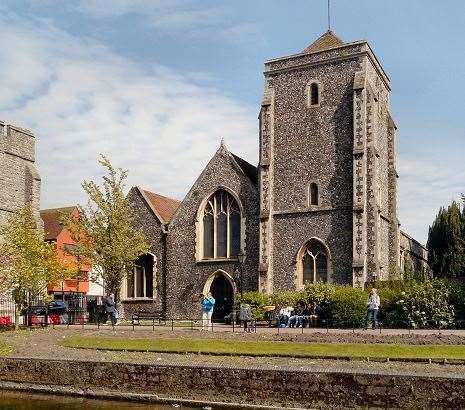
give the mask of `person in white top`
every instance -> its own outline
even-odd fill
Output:
[[[371,324],[373,329],[378,326],[378,315],[380,304],[380,298],[375,287],[370,292],[368,297],[367,304],[367,329]]]
[[[278,315],[278,326],[283,325],[286,327],[288,326],[290,315],[291,317],[291,312],[294,310],[293,307],[289,306],[281,308],[281,309]]]

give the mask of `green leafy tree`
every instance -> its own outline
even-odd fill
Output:
[[[42,231],[38,227],[30,208],[26,207],[17,211],[10,216],[5,224],[0,227],[0,284],[3,294],[8,297],[12,295],[16,306],[15,315],[15,327],[18,328],[20,310],[34,299],[47,297],[47,288],[57,283],[67,272],[67,266],[57,258],[55,244],[44,242]]]
[[[149,247],[142,232],[134,227],[129,207],[124,192],[127,170],[115,169],[107,158],[102,156],[99,162],[106,171],[101,186],[93,181],[84,181],[81,185],[88,197],[87,207],[79,206],[79,216],[73,215],[65,216],[63,221],[67,226],[77,243],[76,250],[81,258],[91,261],[95,270],[101,274],[106,291],[114,293],[117,300],[119,296],[119,291],[123,281],[133,270],[136,259],[148,251]]]
[[[464,211],[461,211],[459,204],[455,201],[447,208],[441,208],[429,231],[427,247],[429,252],[429,264],[435,276],[444,277],[453,277],[465,275],[465,232]]]

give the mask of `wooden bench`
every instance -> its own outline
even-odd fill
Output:
[[[140,321],[152,321],[152,327],[154,331],[155,326],[155,322],[156,320],[160,324],[162,320],[165,320],[165,316],[164,316],[163,312],[144,312],[140,311],[142,312],[134,313],[132,316],[132,326],[134,331],[135,325],[139,326],[141,325]]]

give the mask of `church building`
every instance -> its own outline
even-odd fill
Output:
[[[135,186],[128,195],[136,224],[143,230],[152,249],[149,254],[141,256],[132,276],[122,285],[123,312],[127,316],[134,312],[162,312],[169,317],[198,317],[199,308],[193,294],[211,291],[217,302],[213,318],[221,319],[231,311],[235,293],[245,290],[277,291],[303,288],[306,284],[318,281],[359,286],[388,278],[390,272],[403,270],[406,259],[416,269],[426,268],[427,252],[422,245],[401,231],[397,213],[396,126],[389,110],[390,81],[367,41],[345,43],[329,30],[300,53],[265,61],[264,92],[259,114],[259,161],[256,167],[229,151],[223,142],[181,203]]]

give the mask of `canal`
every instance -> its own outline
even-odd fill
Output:
[[[166,405],[117,401],[98,400],[75,397],[56,396],[41,394],[32,394],[24,392],[0,391],[0,410],[84,410],[118,410],[122,409],[135,410],[159,410],[188,409],[192,410],[197,409],[202,409],[202,407],[191,407],[183,405]],[[218,408],[213,409],[218,410]]]

